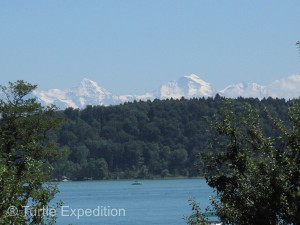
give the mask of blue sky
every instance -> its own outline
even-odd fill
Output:
[[[119,94],[135,93],[140,94],[154,89],[161,84],[171,80],[175,80],[184,75],[195,73],[218,89],[239,81],[267,84],[274,80],[300,72],[300,58],[295,42],[300,39],[300,0],[275,0],[271,1],[261,0],[242,1],[228,0],[192,0],[188,1],[176,0],[149,1],[143,0],[90,0],[86,1],[66,0],[60,1],[34,0],[26,1],[2,0],[0,4],[0,84],[21,79],[38,84],[40,89],[59,88],[76,86],[82,78],[86,77],[96,81],[102,86],[114,93]]]

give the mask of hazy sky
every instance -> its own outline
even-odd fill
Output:
[[[92,79],[110,91],[117,94],[133,93],[140,94],[154,89],[161,84],[171,80],[175,80],[184,75],[195,73],[218,89],[241,81],[267,84],[274,80],[300,72],[300,59],[295,42],[300,39],[300,0],[253,0],[249,1],[219,0],[177,0],[93,0],[82,1],[70,0],[44,0],[28,1],[0,0],[0,84],[21,79],[38,84],[40,89],[71,87],[75,86],[85,77]]]

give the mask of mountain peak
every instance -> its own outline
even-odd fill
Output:
[[[99,87],[99,85],[94,81],[87,78],[83,78],[80,83],[81,86],[94,87]]]
[[[183,77],[194,80],[200,79],[200,77],[198,75],[194,74],[189,74],[191,75],[187,75],[183,76]]]
[[[188,98],[199,97],[208,97],[213,95],[213,91],[209,83],[206,82],[201,79],[195,74],[191,74],[191,75],[184,76],[179,79],[176,81],[172,81],[166,84],[161,86],[159,90],[157,92],[156,96],[163,99],[170,98],[178,99],[182,97]]]
[[[95,82],[90,79],[86,77],[85,77],[81,80],[84,82]]]
[[[110,93],[105,89],[98,85],[98,83],[94,81],[87,78],[83,78],[80,83],[79,86],[75,88],[80,93],[82,93],[82,95],[87,95],[96,94],[98,93],[102,95],[109,95]]]
[[[194,74],[190,74],[192,75],[187,75],[182,77],[184,78],[197,83],[204,86],[209,86],[210,84],[201,79],[198,75]]]

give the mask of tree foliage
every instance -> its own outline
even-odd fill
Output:
[[[247,103],[239,112],[233,103],[227,105],[219,116],[212,125],[217,133],[216,138],[213,142],[212,148],[223,150],[216,154],[210,156],[210,163],[207,163],[207,183],[216,190],[217,197],[212,201],[213,206],[221,220],[225,224],[251,225],[258,224],[270,225],[281,224],[300,224],[300,109],[300,104],[296,101],[291,101],[287,116],[288,120],[282,120],[273,115],[272,111],[266,109],[262,112],[257,108]],[[263,123],[267,123],[272,127],[272,132],[266,131],[263,127]]]
[[[52,106],[44,108],[33,98],[28,97],[32,91],[37,87],[21,80],[14,83],[10,82],[8,86],[0,86],[0,189],[0,224],[46,224],[54,222],[55,218],[45,217],[40,213],[26,213],[25,207],[29,206],[32,210],[46,208],[57,191],[56,186],[46,183],[49,179],[50,167],[47,161],[59,155],[59,152],[53,149],[57,147],[46,138],[47,134],[53,129],[57,127],[60,121],[55,114],[56,108]],[[18,211],[16,215],[9,214],[9,207],[15,207]]]
[[[205,215],[204,212],[203,214],[199,205],[195,200],[196,199],[190,199],[189,201],[192,209],[193,214],[189,216],[185,218],[184,218],[187,224],[190,225],[208,225],[208,219]]]

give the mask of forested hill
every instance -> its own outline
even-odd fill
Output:
[[[205,154],[211,137],[208,121],[214,114],[218,114],[224,103],[224,99],[217,95],[215,98],[204,98],[187,100],[183,98],[179,100],[156,100],[152,101],[127,103],[122,105],[105,107],[101,106],[88,106],[82,110],[69,108],[59,113],[63,114],[64,122],[60,130],[51,136],[51,139],[56,139],[61,146],[68,146],[69,151],[61,160],[51,163],[55,166],[53,177],[66,176],[73,180],[81,180],[89,178],[98,179],[137,178],[143,178],[177,176],[199,176],[199,168],[195,166],[199,153]],[[237,112],[242,103],[247,102],[261,109],[266,106],[273,112],[283,119],[286,119],[288,102],[283,99],[274,99],[270,98],[262,100],[237,98],[234,103]],[[268,124],[264,124],[266,131],[271,128]]]

